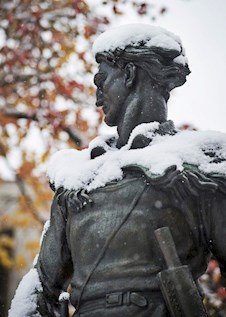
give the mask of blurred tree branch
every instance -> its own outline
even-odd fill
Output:
[[[7,110],[5,111],[0,111],[0,115],[11,118],[18,119],[24,119],[31,120],[39,122],[40,119],[38,118],[36,113],[28,113],[11,110]],[[77,146],[82,146],[83,142],[81,137],[77,134],[79,133],[72,127],[61,125],[61,130],[67,133],[71,139],[76,145]]]

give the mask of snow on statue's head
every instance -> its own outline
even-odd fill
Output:
[[[164,88],[166,99],[168,99],[170,91],[174,88],[182,85],[186,82],[186,77],[190,72],[184,48],[182,46],[180,38],[172,33],[162,28],[145,24],[127,24],[111,29],[101,34],[94,43],[93,50],[97,62],[100,63],[103,61],[118,67],[123,68],[130,62],[147,72],[156,84]]]

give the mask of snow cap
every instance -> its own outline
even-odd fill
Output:
[[[140,48],[140,47],[148,49],[152,48],[163,49],[169,52],[171,51],[175,52],[174,62],[184,65],[188,64],[187,63],[187,59],[185,55],[185,51],[182,45],[180,38],[174,34],[160,27],[154,26],[147,24],[128,24],[113,28],[101,34],[95,41],[93,45],[93,52],[95,56],[99,53],[108,52],[113,52],[117,50],[123,50],[127,48],[127,47]]]

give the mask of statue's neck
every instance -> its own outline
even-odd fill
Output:
[[[147,123],[156,121],[161,123],[167,121],[167,107],[165,99],[162,96],[157,89],[150,89],[149,87],[145,87],[139,86],[128,97],[123,107],[124,110],[117,128],[119,137],[117,144],[117,147],[120,148],[126,144],[133,129],[138,125],[142,123]]]

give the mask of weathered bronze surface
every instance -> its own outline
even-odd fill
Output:
[[[58,296],[71,283],[71,303],[77,309],[74,316],[91,317],[130,317],[168,317],[169,313],[162,295],[157,274],[168,268],[153,231],[162,227],[168,227],[172,234],[181,263],[189,266],[193,277],[196,281],[205,271],[209,257],[212,252],[220,262],[224,274],[226,257],[226,249],[220,233],[225,231],[225,220],[226,200],[223,186],[217,186],[218,180],[205,177],[202,173],[190,167],[181,172],[173,166],[157,179],[151,179],[142,166],[128,166],[123,169],[123,179],[92,191],[88,194],[83,190],[77,192],[57,187],[52,206],[50,227],[43,241],[37,265],[36,264],[43,287],[43,292],[39,294],[39,311],[42,316],[58,316],[59,311]],[[105,122],[110,126],[117,126],[118,133],[117,148],[125,146],[132,131],[138,124],[156,121],[162,123],[156,133],[172,135],[176,133],[173,123],[167,120],[167,103],[171,89],[183,84],[190,71],[187,65],[177,64],[172,60],[180,53],[173,50],[166,50],[158,48],[146,48],[141,45],[111,52],[98,53],[96,58],[100,68],[94,79],[97,90],[97,105],[102,107],[105,114]],[[152,140],[142,135],[137,135],[131,146],[132,150],[148,146]],[[106,151],[101,147],[92,149],[91,156],[93,160]]]

